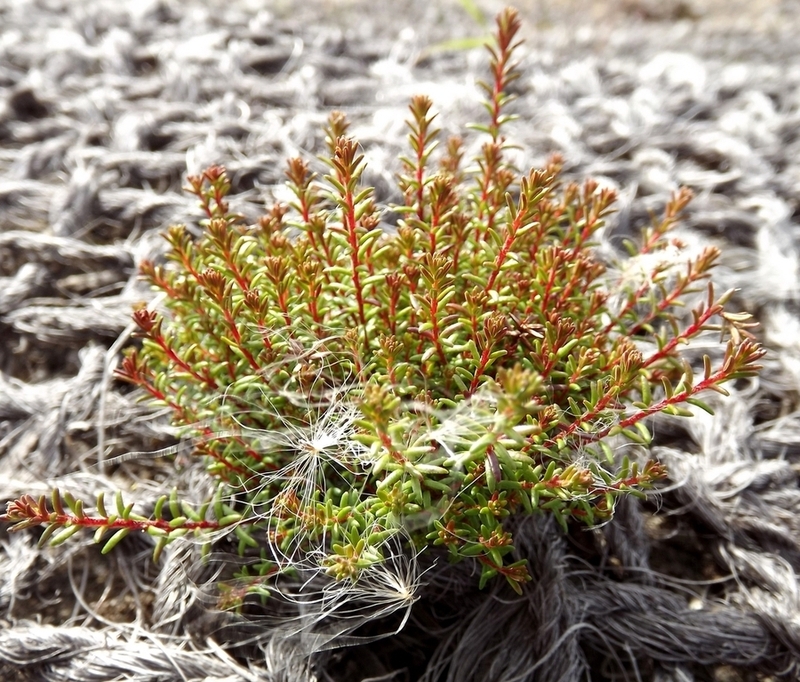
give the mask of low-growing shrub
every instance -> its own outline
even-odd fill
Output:
[[[405,201],[387,211],[361,181],[365,162],[342,114],[331,115],[327,128],[327,174],[320,178],[305,159],[290,159],[286,173],[294,202],[275,205],[252,226],[228,208],[230,184],[224,169],[215,166],[187,181],[205,215],[199,240],[184,225],[168,228],[168,263],[143,265],[142,274],[163,297],[163,313],[144,306],[134,312],[142,342],[126,354],[116,377],[135,385],[152,404],[166,407],[215,483],[216,495],[196,505],[167,490],[146,516],[118,496],[112,505],[100,494],[91,505],[55,489],[49,499],[26,496],[10,503],[3,519],[15,530],[42,525],[41,542],[56,545],[86,527],[107,552],[131,531],[152,535],[155,561],[169,542],[195,535],[208,545],[234,533],[242,560],[235,582],[221,587],[221,604],[236,607],[247,593],[267,595],[276,576],[312,573],[346,585],[392,580],[391,567],[432,545],[451,559],[478,562],[481,585],[500,575],[519,593],[529,578],[524,559],[513,559],[514,539],[505,520],[516,514],[552,514],[562,526],[609,522],[619,497],[645,490],[666,473],[660,464],[640,457],[651,439],[644,421],[655,412],[690,416],[692,407],[706,408],[699,395],[757,371],[762,350],[747,332],[748,315],[725,312],[731,292],[717,296],[707,278],[719,254],[714,247],[689,256],[671,232],[691,194],[679,191],[624,256],[598,255],[596,241],[614,207],[615,193],[590,180],[581,185],[561,180],[561,160],[555,155],[544,168],[521,174],[512,166],[507,138],[509,84],[517,78],[518,16],[509,9],[499,16],[486,91],[487,122],[473,127],[485,140],[476,158],[465,165],[461,140],[449,139],[441,150],[430,99],[416,96],[410,106],[409,154],[402,158],[398,185]],[[692,369],[692,343],[711,332],[720,335],[725,351]],[[621,456],[627,440],[635,457]],[[383,223],[386,215],[400,216],[394,225]]]

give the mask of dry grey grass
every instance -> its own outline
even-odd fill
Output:
[[[740,287],[739,306],[757,314],[769,353],[761,379],[739,386],[713,417],[655,423],[659,454],[672,472],[668,487],[645,503],[626,503],[613,525],[567,538],[539,518],[519,522],[519,552],[529,558],[534,578],[522,601],[511,601],[500,588],[481,593],[468,589],[463,567],[440,566],[422,576],[427,585],[404,634],[364,646],[320,653],[308,664],[302,638],[286,638],[260,621],[247,622],[213,612],[203,586],[214,571],[199,564],[195,547],[171,547],[157,567],[150,564],[147,540],[132,537],[103,562],[90,541],[39,551],[34,533],[0,534],[0,676],[4,679],[70,681],[413,679],[430,659],[424,680],[746,680],[758,675],[795,679],[800,672],[800,572],[798,233],[800,214],[800,63],[795,38],[800,18],[792,2],[748,3],[750,17],[710,2],[621,3],[616,11],[581,14],[569,3],[522,2],[529,37],[513,128],[522,167],[538,163],[553,149],[563,152],[575,177],[593,176],[620,190],[623,200],[610,240],[633,233],[680,183],[696,190],[683,237],[722,245],[721,287]],[[452,129],[479,115],[475,82],[484,63],[481,52],[435,50],[447,37],[475,36],[482,31],[455,2],[276,4],[272,13],[256,2],[8,0],[0,9],[0,501],[61,486],[86,497],[121,486],[146,511],[168,476],[190,497],[202,498],[204,478],[183,447],[177,472],[168,458],[144,455],[103,467],[102,462],[129,452],[156,453],[172,444],[170,430],[109,377],[127,335],[130,306],[151,295],[136,279],[136,265],[164,248],[156,233],[172,221],[196,225],[198,211],[179,190],[183,175],[212,162],[228,166],[241,211],[254,216],[262,199],[281,182],[282,159],[320,148],[320,125],[331,108],[347,109],[367,153],[379,200],[389,201],[409,95],[428,92]]]

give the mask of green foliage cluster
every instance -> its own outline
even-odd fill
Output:
[[[384,561],[388,541],[400,533],[415,547],[443,545],[453,560],[469,558],[481,564],[480,584],[499,574],[518,592],[528,577],[524,560],[513,560],[513,538],[504,521],[516,513],[551,513],[566,530],[571,521],[593,525],[611,519],[618,496],[649,488],[665,471],[654,461],[642,465],[617,456],[609,443],[621,437],[645,447],[651,439],[643,421],[655,412],[689,415],[688,405],[705,407],[698,394],[757,371],[762,351],[746,331],[748,316],[724,312],[730,292],[718,298],[706,278],[719,253],[713,247],[684,262],[673,255],[682,246],[670,233],[690,194],[680,191],[628,251],[641,265],[639,276],[623,277],[596,256],[593,244],[615,202],[614,193],[589,180],[581,185],[561,181],[559,158],[522,176],[511,164],[503,128],[510,119],[508,86],[516,77],[517,15],[509,9],[499,16],[486,89],[487,124],[475,127],[486,139],[472,165],[465,165],[461,140],[451,139],[440,149],[431,100],[417,96],[410,105],[409,155],[401,159],[399,222],[390,227],[361,178],[365,164],[341,114],[331,115],[326,132],[328,173],[320,178],[302,158],[288,161],[287,179],[295,199],[290,206],[276,204],[253,226],[231,212],[226,197],[231,187],[223,168],[213,167],[188,181],[206,216],[199,240],[181,225],[168,229],[169,263],[143,266],[143,274],[164,297],[165,315],[143,308],[134,313],[143,344],[127,353],[117,377],[140,387],[153,404],[168,407],[217,484],[217,496],[196,508],[166,494],[152,515],[139,516],[120,499],[109,515],[101,497],[90,514],[79,501],[55,491],[51,501],[25,497],[10,504],[5,519],[21,527],[45,524],[45,539],[61,542],[82,527],[95,527],[98,541],[113,530],[106,550],[131,531],[145,531],[155,537],[156,553],[177,536],[227,530],[237,535],[240,554],[254,558],[253,589],[263,589],[264,575],[310,565],[338,580],[358,581],[361,572]],[[721,333],[728,343],[717,367],[706,357],[702,374],[695,377],[682,349],[710,329]],[[687,316],[687,296],[706,290]]]

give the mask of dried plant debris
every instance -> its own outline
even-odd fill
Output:
[[[201,542],[168,543],[153,564],[153,540],[130,533],[107,555],[82,532],[55,548],[39,545],[43,528],[0,534],[0,678],[14,680],[591,680],[795,679],[800,661],[797,445],[800,366],[796,225],[800,201],[798,16],[766,0],[740,8],[697,0],[690,3],[626,3],[617,10],[521,2],[523,46],[504,129],[506,159],[515,169],[544,168],[553,151],[564,157],[563,184],[591,177],[617,194],[616,208],[593,238],[593,256],[607,267],[663,212],[674,192],[687,185],[695,195],[672,232],[685,255],[720,249],[713,275],[717,293],[736,289],[726,309],[751,311],[761,325],[752,332],[767,349],[759,376],[725,383],[729,398],[705,397],[714,415],[698,410],[690,419],[650,416],[651,455],[664,464],[669,476],[642,500],[621,496],[613,519],[595,528],[567,520],[567,533],[551,515],[515,515],[506,522],[514,540],[504,565],[527,561],[521,598],[505,580],[488,580],[481,591],[479,560],[449,564],[439,548],[415,552],[398,540],[383,571],[367,571],[358,597],[328,588],[337,582],[315,570],[280,576],[266,602],[229,592],[238,610],[220,610],[220,589],[248,566],[237,535],[217,533],[206,562]],[[54,486],[87,503],[87,516],[103,490],[107,514],[115,514],[114,489],[143,518],[153,519],[166,485],[194,512],[217,492],[195,450],[198,440],[169,424],[169,409],[153,411],[112,374],[132,339],[131,307],[143,302],[162,315],[169,309],[137,275],[143,263],[162,263],[168,246],[157,233],[179,222],[192,242],[203,237],[195,200],[180,191],[184,178],[215,164],[225,165],[231,213],[255,224],[267,195],[286,202],[285,161],[298,156],[323,176],[315,156],[326,152],[323,128],[333,107],[346,107],[367,164],[362,181],[375,188],[375,208],[405,203],[395,178],[414,172],[396,160],[406,149],[407,102],[416,94],[430,97],[444,140],[482,116],[477,80],[489,80],[479,44],[500,4],[409,2],[403,14],[379,3],[278,4],[268,10],[243,2],[41,3],[23,0],[0,8],[0,347],[0,491],[3,502],[44,495],[50,513]],[[724,345],[711,335],[684,353],[697,381],[703,378],[703,355],[716,367],[724,361]],[[536,322],[518,317],[510,337],[520,348],[539,340]],[[629,284],[653,265],[640,257],[614,273]],[[464,152],[466,160],[482,153],[478,134]],[[641,443],[620,450],[635,460]],[[392,226],[405,215],[381,214]]]

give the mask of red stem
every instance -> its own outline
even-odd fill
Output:
[[[365,336],[366,334],[366,322],[364,306],[364,301],[359,271],[360,265],[358,253],[359,248],[357,230],[354,201],[352,191],[348,189],[345,195],[346,210],[344,212],[344,221],[346,225],[348,242],[350,247],[350,251],[353,274],[353,280],[358,308],[359,320],[364,329]],[[347,186],[349,178],[341,178],[342,184]]]
[[[209,376],[202,376],[196,372],[184,361],[167,345],[162,336],[151,337],[162,349],[175,364],[198,380],[206,384],[213,389],[217,389],[218,387],[217,383]]]
[[[426,134],[426,126],[421,126],[417,138],[417,160],[415,172],[417,211],[417,216],[420,221],[424,221],[424,165],[423,160],[425,151],[424,147]]]
[[[438,293],[437,289],[433,289],[431,297],[431,303],[430,310],[432,325],[431,335],[440,359],[443,364],[447,362],[445,354],[440,341],[438,320],[437,316],[438,312],[438,300],[436,296]]]
[[[151,519],[143,520],[119,518],[109,524],[108,518],[96,518],[87,516],[79,517],[72,514],[48,514],[36,514],[28,518],[38,524],[55,524],[61,526],[79,526],[89,528],[107,527],[111,529],[117,529],[146,530],[153,527],[168,531],[177,529],[170,526],[170,521],[163,519]],[[194,521],[188,520],[179,527],[190,530],[203,529],[218,529],[223,527],[216,521]]]
[[[541,305],[542,310],[547,310],[547,308],[554,284],[556,276],[560,269],[562,258],[561,252],[556,252],[554,255],[554,260],[552,265],[550,268],[549,278],[544,293]]]
[[[231,331],[233,338],[237,345],[244,355],[251,367],[258,372],[262,369],[250,352],[249,350],[242,345],[242,339],[235,322],[229,310],[226,307],[222,306],[225,319],[228,326]]]
[[[721,311],[720,306],[713,305],[709,307],[686,329],[684,333],[671,339],[664,347],[645,360],[642,366],[644,368],[668,356],[680,342],[684,341],[700,332],[707,321]]]
[[[477,389],[479,380],[483,374],[488,363],[492,350],[492,346],[487,346],[482,352],[479,366],[474,376],[467,393],[467,397],[471,396],[475,391]]]
[[[521,224],[522,212],[521,209],[517,214],[509,230],[503,245],[495,260],[495,265],[486,288],[487,292],[492,289],[494,285],[506,258],[515,240],[516,236]]]

